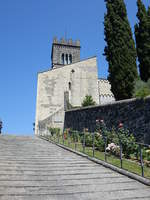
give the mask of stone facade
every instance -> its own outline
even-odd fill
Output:
[[[98,81],[97,57],[89,58],[85,60],[80,61],[80,42],[78,41],[73,42],[71,39],[67,41],[63,39],[59,41],[55,38],[52,45],[52,56],[51,54],[52,62],[52,66],[50,70],[38,73],[37,99],[36,108],[36,112],[35,133],[38,134],[38,128],[55,127],[59,127],[63,131],[64,123],[64,115],[65,111],[68,106],[73,107],[80,107],[86,95],[91,95],[98,106],[101,102],[99,95],[111,95],[109,82],[105,80],[106,81]],[[101,88],[105,86],[105,89]],[[105,82],[105,84],[102,83]]]
[[[62,109],[65,110],[64,107],[65,102],[64,101],[64,94],[67,90],[68,91],[69,97],[69,103],[73,106],[81,106],[81,104],[86,94],[91,95],[96,103],[99,104],[99,99],[97,79],[98,79],[97,74],[97,66],[96,57],[78,62],[74,64],[63,66],[65,67],[58,68],[44,72],[38,74],[38,89],[37,96],[36,119],[36,128],[39,124],[39,123],[53,115]],[[62,118],[61,123],[61,124],[57,123],[56,122],[54,127],[59,127],[63,128],[63,120]],[[53,124],[48,124],[51,125]]]
[[[96,125],[96,119],[103,119],[105,122],[108,128],[117,127],[120,122],[124,123],[125,128],[129,129],[131,133],[135,134],[138,140],[143,141],[148,144],[150,144],[150,97],[143,100],[144,99],[137,99],[125,100],[112,103],[106,105],[102,105],[93,107],[89,107],[80,109],[71,110],[66,112],[65,115],[65,128],[72,128],[72,129],[81,131],[85,128],[88,128],[90,132],[91,131],[95,131]]]

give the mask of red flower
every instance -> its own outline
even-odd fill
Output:
[[[66,134],[64,134],[64,138],[66,141],[67,136],[66,138]]]
[[[119,128],[123,128],[123,123],[119,123],[119,127],[118,125]]]

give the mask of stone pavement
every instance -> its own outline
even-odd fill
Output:
[[[150,187],[144,185],[138,182],[104,167],[77,155],[72,153],[46,141],[37,138],[18,136],[0,136],[0,200],[80,200],[136,200],[150,200]]]

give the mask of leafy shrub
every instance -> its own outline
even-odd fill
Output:
[[[92,147],[93,145],[93,138],[91,133],[86,132],[85,135],[85,145],[89,147]]]
[[[105,144],[104,139],[100,133],[95,133],[95,146],[97,150],[104,151]]]
[[[95,146],[101,151],[102,151],[106,150],[104,149],[105,145],[105,140],[108,135],[108,131],[104,122],[101,118],[101,120],[99,119],[97,119],[96,122],[96,139],[97,137],[96,141],[97,141]]]
[[[70,132],[68,133],[70,137],[73,142],[79,142],[81,137],[81,133],[80,133],[77,131],[76,131],[70,130],[72,131],[68,131]]]
[[[135,84],[134,92],[133,96],[139,98],[143,98],[150,95],[150,80],[149,78],[148,82],[145,82],[141,80],[137,80]]]
[[[121,142],[122,146],[123,153],[126,158],[130,158],[131,154],[132,154],[138,151],[137,146],[135,143],[136,141],[135,136],[134,138],[133,134],[130,134],[128,130],[126,130],[123,127],[119,128],[119,129],[117,133],[118,134],[119,142]]]
[[[52,136],[57,135],[55,136],[59,136],[60,132],[60,128],[55,128],[49,127],[48,129]]]
[[[119,139],[117,134],[115,128],[111,128],[113,129],[107,132],[107,142],[108,144],[112,143],[119,144]]]
[[[105,146],[104,140],[100,134],[98,133],[94,133],[94,138],[95,136],[94,141],[95,149],[102,151],[104,151],[104,144]],[[86,131],[85,136],[85,145],[88,147],[92,147],[93,145],[93,134],[91,133],[87,133]],[[82,142],[83,144],[83,136],[81,140]]]

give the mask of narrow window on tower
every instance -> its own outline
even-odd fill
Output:
[[[72,62],[72,55],[70,53],[69,58],[69,64],[73,63]]]
[[[69,85],[69,90],[71,90],[71,82],[69,82],[68,87]]]
[[[64,66],[64,54],[62,54],[61,61],[61,62]]]
[[[65,63],[66,64],[68,64],[68,54],[66,54]]]

